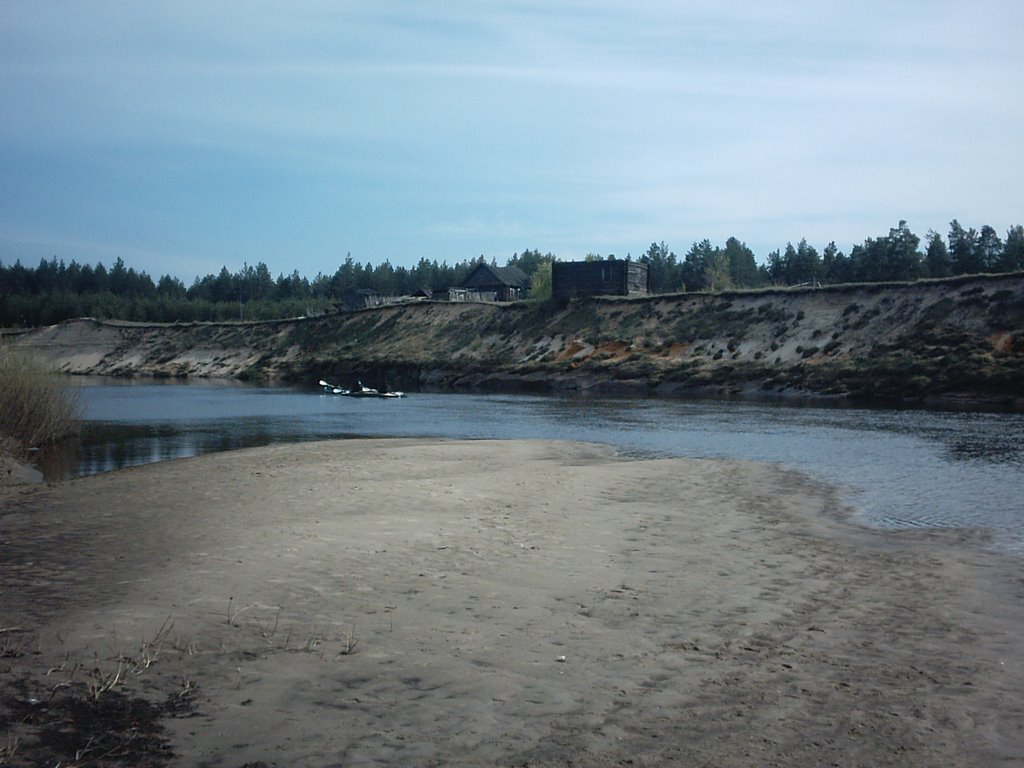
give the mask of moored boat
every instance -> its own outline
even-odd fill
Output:
[[[326,394],[332,394],[345,395],[349,394],[349,390],[344,389],[331,384],[324,380],[320,380],[318,384],[322,387],[322,391]]]
[[[333,394],[357,398],[368,398],[391,399],[401,398],[405,397],[405,392],[389,390],[381,391],[373,388],[367,387],[360,381],[357,388],[351,390],[342,388],[332,384],[324,380],[320,380],[319,384],[325,394]]]
[[[394,391],[389,390],[381,391],[373,388],[367,387],[360,381],[357,388],[348,392],[347,396],[353,397],[370,398],[386,398],[391,399],[404,397],[404,392]]]

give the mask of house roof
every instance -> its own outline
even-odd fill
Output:
[[[530,278],[516,266],[496,267],[485,262],[477,265],[466,277],[463,282],[466,286],[474,284],[478,286],[491,285],[498,285],[525,289],[530,287]]]

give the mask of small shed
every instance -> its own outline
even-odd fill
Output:
[[[495,301],[513,301],[525,298],[530,286],[530,278],[516,266],[497,267],[486,263],[481,263],[472,269],[463,281],[462,286],[471,292],[485,296],[492,293]]]
[[[610,261],[557,262],[552,263],[552,295],[554,299],[567,300],[572,298],[596,295],[610,295],[633,296],[645,295],[649,294],[647,265],[637,261],[614,260]]]

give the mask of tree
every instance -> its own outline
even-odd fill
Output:
[[[950,230],[948,236],[948,248],[951,261],[953,274],[970,274],[982,272],[982,265],[978,250],[978,234],[973,228],[965,231],[955,218],[950,224]]]
[[[392,296],[399,295],[403,292],[402,289],[400,276],[389,260],[386,260],[372,271],[372,282],[366,287],[371,287],[376,290],[385,295]]]
[[[796,285],[817,282],[822,272],[820,257],[816,249],[807,242],[803,237],[794,251],[791,245],[787,244],[785,260],[787,264],[787,282],[792,285]]]
[[[784,265],[780,251],[777,249],[769,253],[765,266],[765,270],[768,281],[774,284],[779,284],[783,283]]]
[[[440,270],[436,261],[431,262],[424,257],[421,257],[417,265],[410,274],[410,279],[415,286],[414,290],[420,288],[426,288],[433,291],[448,287],[440,284],[439,274]]]
[[[978,253],[978,260],[983,272],[993,272],[1002,260],[1003,254],[1003,244],[995,230],[990,225],[983,225],[979,234],[977,247]]]
[[[224,266],[213,282],[212,287],[212,300],[216,302],[232,302],[238,300],[239,294],[237,286],[237,282]]]
[[[917,280],[920,275],[921,269],[921,256],[918,250],[920,239],[909,228],[905,220],[900,220],[897,228],[890,229],[888,241],[889,251],[888,266],[889,276],[884,279],[907,281]]]
[[[896,281],[916,280],[921,274],[921,255],[918,250],[919,238],[911,232],[905,220],[901,220],[897,228],[890,229],[888,235],[884,237],[866,239],[864,243],[853,248],[850,257],[851,276],[854,281],[865,282]]]
[[[530,275],[531,280],[530,297],[534,299],[544,301],[549,300],[552,296],[552,268],[553,260],[544,260],[537,264],[536,268]]]
[[[653,241],[647,251],[640,257],[639,261],[646,264],[648,269],[648,285],[651,292],[657,293],[681,290],[683,286],[681,267],[678,263],[676,255],[668,249],[663,240],[660,244]]]
[[[838,248],[834,241],[830,241],[822,253],[822,278],[825,282],[834,283],[842,283],[851,281],[849,259]]]
[[[709,285],[707,274],[710,259],[714,250],[709,240],[705,239],[699,242],[694,242],[690,249],[685,256],[681,271],[682,278],[687,291],[698,291],[707,289]]]
[[[156,287],[156,291],[159,296],[166,298],[183,299],[186,295],[186,289],[183,283],[177,278],[167,275],[165,275],[160,278]]]
[[[129,295],[129,285],[128,274],[123,259],[118,257],[111,268],[109,274],[109,290],[116,295],[121,296]]]
[[[707,290],[712,291],[722,291],[733,287],[731,275],[729,254],[719,248],[714,248],[706,255],[705,278]]]
[[[275,284],[268,267],[265,263],[259,262],[254,268],[244,264],[243,272],[242,289],[246,299],[252,301],[273,300],[275,291]]]
[[[310,296],[310,285],[308,280],[300,276],[298,270],[293,270],[292,275],[285,277],[282,272],[277,279],[275,287],[275,295],[278,300],[285,300],[296,299],[307,300]]]
[[[109,291],[109,278],[107,270],[101,262],[98,262],[94,271],[94,285],[93,290],[96,292],[102,292]]]
[[[509,266],[515,266],[528,275],[532,274],[546,261],[550,262],[555,257],[550,253],[543,255],[536,249],[525,249],[521,255],[514,253],[512,257],[507,264]]]
[[[357,273],[359,269],[352,257],[351,253],[347,253],[345,260],[330,280],[329,285],[329,293],[335,297],[340,297],[352,292],[358,287],[358,278]]]
[[[760,276],[753,251],[735,237],[731,237],[726,241],[724,252],[728,258],[730,279],[733,285],[739,287],[755,287],[760,284]]]
[[[928,276],[934,278],[949,277],[952,273],[952,266],[949,254],[941,235],[933,230],[929,230],[926,237],[928,243],[925,256],[925,270]]]
[[[1024,270],[1024,225],[1015,225],[1008,230],[1002,256],[997,266],[998,270],[1002,272],[1012,272]]]

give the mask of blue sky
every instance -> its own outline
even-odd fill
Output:
[[[658,240],[682,256],[695,240],[743,239],[763,262],[769,251],[804,238],[820,249],[833,238],[843,251],[906,220],[917,234],[946,231],[954,216],[966,227],[990,224],[1000,233],[1024,221],[1024,4],[1018,0],[792,1],[669,0],[361,2],[9,2],[0,5],[0,262],[36,265],[41,257],[111,265],[118,256],[135,269],[183,279],[265,261],[272,273],[331,274],[350,252],[355,261],[412,266],[422,257],[454,263],[483,254],[502,263],[515,252],[534,247],[567,260],[593,253],[637,256]]]

